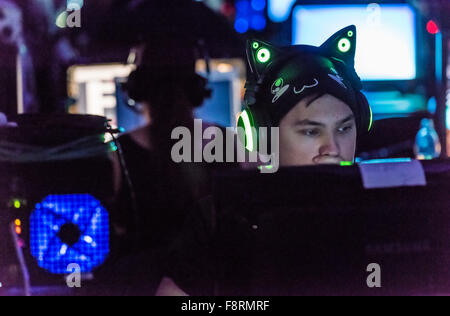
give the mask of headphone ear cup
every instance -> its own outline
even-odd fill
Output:
[[[264,149],[264,153],[271,154],[271,121],[268,114],[264,111],[260,111],[255,104],[251,106],[246,105],[244,110],[238,118],[238,137],[242,144],[244,144],[246,149],[251,152],[255,151],[260,152]],[[263,148],[259,145],[264,145],[267,144],[267,148]]]
[[[210,98],[212,95],[212,89],[207,88],[208,80],[199,75],[194,74],[190,80],[186,80],[184,84],[185,84],[185,90],[187,94],[189,100],[193,107],[196,108],[200,106],[204,103],[204,100]]]
[[[142,77],[142,72],[139,68],[130,73],[127,82],[125,86],[129,97],[130,98],[136,102],[140,102],[144,100],[148,92],[145,89],[146,84],[143,82]]]
[[[271,144],[271,132],[272,122],[269,115],[264,106],[260,107],[256,105],[254,112],[255,121],[256,121],[258,125],[257,134],[258,134],[257,139],[258,140],[257,147],[258,152],[262,154],[271,154],[272,147]],[[265,146],[266,148],[260,147]]]
[[[254,79],[248,79],[245,86],[244,109],[238,121],[238,127],[241,127],[245,133],[245,141],[243,141],[244,136],[242,134],[240,138],[243,144],[245,143],[247,150],[252,151],[271,153],[271,133],[272,121],[269,114],[266,110],[266,107],[262,104],[256,103],[256,96],[260,88],[259,83]],[[267,148],[260,148],[260,145],[264,145],[267,144]],[[250,144],[247,140],[251,138]]]
[[[365,134],[369,132],[372,128],[373,122],[373,115],[372,110],[366,97],[363,93],[359,91],[357,94],[357,102],[359,106],[361,113],[361,133]]]
[[[255,121],[255,117],[253,112],[251,108],[247,106],[244,106],[244,109],[240,115],[237,122],[237,129],[238,139],[241,143],[248,151],[252,152],[257,150],[258,138],[258,128]]]

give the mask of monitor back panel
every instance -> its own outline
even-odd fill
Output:
[[[358,168],[313,167],[282,170],[274,175],[263,175],[255,173],[230,174],[218,177],[215,185],[216,235],[216,255],[218,271],[218,287],[222,294],[251,295],[344,295],[437,294],[446,292],[449,284],[448,262],[450,211],[448,187],[450,172],[427,172],[428,185],[424,187],[409,187],[369,190],[363,188]],[[375,272],[371,263],[380,268],[379,279],[371,273]],[[381,280],[381,288],[373,287],[377,280]]]

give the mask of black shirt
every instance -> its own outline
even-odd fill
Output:
[[[131,191],[123,175],[120,190],[117,197],[115,210],[111,213],[111,221],[114,228],[112,236],[112,248],[109,262],[101,278],[113,284],[120,284],[119,293],[153,295],[164,274],[164,267],[167,261],[167,254],[169,247],[173,242],[180,231],[186,219],[187,211],[196,200],[207,194],[208,176],[208,167],[202,164],[175,164],[170,157],[170,152],[161,147],[157,150],[149,150],[136,143],[129,134],[125,134],[119,138],[129,175],[135,192],[136,202],[136,208],[133,207]],[[169,143],[166,148],[171,148]]]
[[[125,234],[117,237],[114,242],[114,256],[124,269],[125,273],[119,272],[114,274],[123,274],[127,280],[136,279],[138,284],[150,280],[152,291],[156,288],[166,269],[168,251],[181,231],[189,213],[197,201],[211,193],[212,176],[216,171],[238,167],[237,163],[174,163],[170,155],[172,144],[169,140],[165,146],[160,145],[157,150],[149,150],[142,147],[133,140],[130,135],[125,134],[119,138],[129,173],[136,195],[137,209],[133,210],[130,189],[122,176],[122,183],[118,198],[116,211],[111,216],[114,225],[125,229]],[[130,274],[130,270],[136,270],[136,277]]]
[[[217,263],[215,259],[214,234],[215,221],[213,201],[213,197],[209,196],[197,202],[187,217],[184,227],[177,239],[171,248],[166,272],[166,276],[170,277],[183,291],[192,296],[210,296],[215,294],[215,280],[217,276]]]
[[[132,205],[130,189],[123,178],[120,192],[118,198],[117,213],[114,219],[118,225],[126,228],[127,249],[137,243],[140,250],[156,248],[167,248],[181,228],[185,220],[186,208],[201,196],[201,192],[205,188],[199,188],[207,179],[206,170],[202,169],[202,166],[191,164],[190,165],[173,163],[168,152],[163,150],[151,151],[139,146],[128,134],[119,138],[136,197],[137,210],[133,210]]]

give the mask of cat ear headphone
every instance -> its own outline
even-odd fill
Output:
[[[243,105],[243,109],[237,121],[238,135],[247,150],[251,152],[255,151],[259,151],[260,140],[263,139],[267,140],[271,138],[270,132],[272,125],[272,120],[266,106],[257,101],[257,94],[260,88],[264,78],[263,76],[265,68],[272,64],[275,59],[282,53],[275,47],[265,42],[255,40],[253,41],[247,41],[247,46],[246,50],[247,56],[247,60],[250,70],[247,81],[245,85],[245,93]],[[271,153],[270,142],[264,142],[269,145],[268,153]]]
[[[269,144],[267,153],[271,154],[270,141],[263,142],[271,139],[270,131],[274,124],[267,105],[258,100],[257,95],[263,84],[267,70],[276,62],[282,61],[300,53],[310,53],[326,57],[331,60],[338,70],[348,78],[355,93],[356,104],[359,114],[356,118],[359,127],[358,135],[370,132],[373,124],[373,114],[367,99],[361,91],[362,87],[360,79],[354,70],[354,60],[356,49],[356,26],[350,26],[341,30],[328,39],[322,46],[318,47],[301,45],[284,48],[278,48],[270,44],[257,40],[247,41],[247,59],[250,70],[249,76],[245,86],[246,90],[243,105],[243,110],[237,121],[239,138],[249,152],[259,151],[259,143]],[[279,78],[273,82],[271,89],[273,94],[284,87],[283,79]]]

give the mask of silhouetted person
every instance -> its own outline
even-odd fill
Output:
[[[174,241],[185,220],[187,207],[209,193],[211,174],[217,165],[201,163],[174,163],[171,157],[172,146],[179,140],[171,140],[172,129],[183,125],[193,131],[194,119],[193,111],[212,93],[206,88],[207,80],[195,73],[195,65],[196,57],[193,43],[188,41],[159,38],[157,42],[146,43],[137,50],[136,59],[137,69],[130,75],[126,88],[131,99],[141,104],[148,119],[148,124],[141,128],[121,136],[119,140],[134,191],[130,187],[123,174],[118,174],[117,189],[117,211],[112,214],[112,221],[115,239],[114,246],[114,254],[120,258],[126,258],[119,273],[122,280],[131,285],[135,280],[138,286],[145,284],[146,289],[140,290],[150,294],[154,291],[162,275],[160,271],[170,244]],[[136,208],[133,207],[133,195],[135,196]]]

